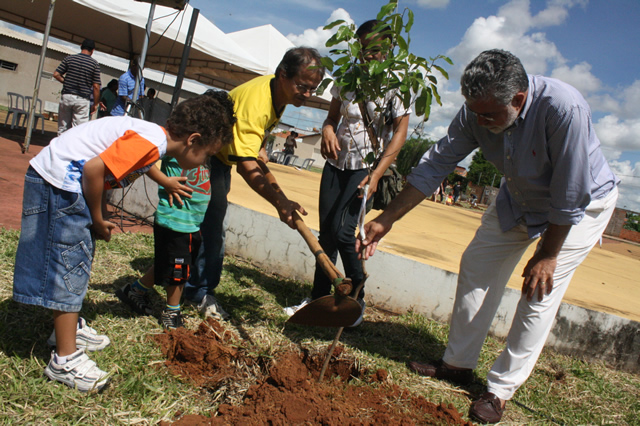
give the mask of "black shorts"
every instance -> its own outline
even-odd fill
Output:
[[[185,284],[190,277],[192,265],[194,264],[196,258],[202,241],[200,231],[192,233],[185,233],[177,232],[154,223],[154,243],[155,257],[154,266],[155,284],[163,286],[180,285]]]

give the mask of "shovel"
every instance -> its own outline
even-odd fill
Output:
[[[308,228],[298,213],[294,211],[293,218],[297,229],[309,247],[327,276],[331,279],[335,288],[334,294],[321,297],[308,303],[289,318],[288,322],[304,325],[326,327],[344,327],[353,324],[360,316],[362,312],[362,307],[354,298],[349,296],[352,289],[351,279],[343,277],[322,249],[319,243]]]
[[[362,315],[362,307],[355,299],[349,296],[352,290],[351,280],[344,277],[331,261],[296,210],[292,215],[296,227],[325,273],[331,280],[335,289],[334,295],[325,296],[312,301],[292,315],[287,322],[310,326],[333,327],[344,327],[352,324]],[[259,158],[257,162],[269,184],[278,192],[283,193],[275,178],[263,161]]]

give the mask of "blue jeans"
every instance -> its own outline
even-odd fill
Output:
[[[226,214],[228,205],[227,196],[230,189],[231,177],[231,167],[222,163],[217,157],[212,157],[210,173],[211,197],[204,219],[200,227],[202,237],[202,241],[190,280],[186,283],[184,291],[185,298],[197,303],[201,301],[206,294],[212,294],[219,283],[222,271],[225,249],[225,233],[227,226]]]
[[[320,246],[335,265],[339,253],[345,269],[345,276],[352,280],[353,288],[352,296],[364,298],[364,289],[356,296],[355,290],[364,277],[362,266],[355,248],[356,239],[355,234],[362,200],[358,196],[358,186],[367,174],[367,169],[353,170],[339,170],[326,162],[323,170],[320,187],[319,204],[320,227],[319,238]],[[331,294],[332,283],[321,267],[317,262],[311,298],[315,299]]]
[[[30,167],[25,176],[21,233],[17,250],[14,274],[13,299],[17,302],[45,307],[54,310],[66,312],[79,312],[87,290],[95,246],[90,227],[92,223],[91,216],[82,194],[65,191],[52,186]]]

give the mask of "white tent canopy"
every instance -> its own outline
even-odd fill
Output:
[[[141,52],[150,5],[132,0],[56,0],[50,36],[78,44],[87,37],[96,41],[96,50],[129,59]],[[185,76],[219,88],[230,89],[259,75],[268,74],[267,67],[259,62],[204,17],[199,15]],[[176,74],[179,66],[193,7],[187,6],[176,19],[177,10],[161,6],[156,6],[152,28],[152,33],[145,66]],[[51,0],[10,0],[0,2],[0,19],[40,32],[44,32]]]
[[[267,66],[269,73],[274,73],[280,61],[287,50],[296,46],[281,33],[270,24],[230,33],[226,35],[239,45],[261,63]],[[311,97],[305,104],[305,106],[328,110],[331,97],[329,90],[326,90],[321,97],[315,96]]]

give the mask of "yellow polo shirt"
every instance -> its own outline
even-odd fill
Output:
[[[276,76],[268,75],[255,78],[235,88],[229,93],[234,102],[234,109],[237,121],[233,128],[234,140],[232,144],[224,146],[216,156],[227,165],[232,165],[244,159],[257,159],[265,135],[273,129],[280,119],[273,106],[273,101],[270,83]]]

